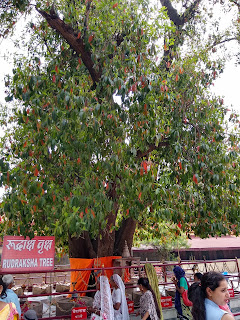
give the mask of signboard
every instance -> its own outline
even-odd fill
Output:
[[[37,236],[32,239],[28,238],[30,237],[25,238],[22,236],[4,236],[2,254],[1,263],[1,267],[2,271],[6,271],[10,273],[13,271],[49,271],[54,269],[55,238],[52,236],[47,237],[41,236]]]
[[[129,314],[133,313],[134,311],[134,302],[132,301],[127,301],[128,308]]]
[[[228,289],[229,294],[230,298],[233,298],[235,296],[234,291],[233,289]]]
[[[75,307],[77,308],[73,308],[71,314],[71,320],[86,319],[87,319],[87,313],[86,308],[82,307]]]
[[[161,297],[161,305],[163,308],[167,308],[172,307],[172,297],[170,296],[166,296],[168,297]]]

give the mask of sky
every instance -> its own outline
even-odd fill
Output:
[[[240,83],[239,79],[240,75],[240,65],[236,66],[234,62],[233,61],[229,61],[226,65],[225,71],[221,75],[215,82],[213,88],[212,86],[212,90],[216,95],[223,96],[224,98],[224,102],[228,107],[232,107],[234,111],[236,111],[239,115],[240,113]]]

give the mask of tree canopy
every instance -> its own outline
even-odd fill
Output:
[[[121,254],[126,239],[130,247],[136,227],[146,229],[161,237],[161,221],[167,221],[171,227],[204,237],[231,233],[238,234],[240,229],[239,210],[239,116],[229,112],[222,99],[213,95],[209,88],[224,68],[226,44],[233,39],[236,47],[239,41],[239,5],[237,1],[178,1],[162,0],[158,1],[138,0],[58,0],[51,2],[21,0],[17,1],[3,1],[1,5],[1,34],[4,38],[14,33],[17,19],[22,15],[26,16],[25,47],[28,53],[15,60],[13,75],[6,78],[7,95],[5,100],[12,110],[8,120],[11,124],[2,140],[0,165],[1,173],[1,185],[5,187],[5,194],[1,206],[2,221],[1,226],[2,234],[42,235],[54,234],[59,245],[70,243],[70,255],[76,257],[88,257]],[[227,29],[223,29],[219,19],[226,11],[232,14],[232,23]],[[7,114],[2,110],[2,125],[6,120]]]

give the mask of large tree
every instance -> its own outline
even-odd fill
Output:
[[[91,257],[121,254],[125,241],[131,246],[136,226],[161,236],[160,221],[166,221],[180,227],[189,234],[193,232],[201,236],[239,233],[240,227],[239,210],[239,137],[236,130],[239,126],[238,115],[228,114],[222,99],[212,96],[210,86],[223,68],[225,58],[222,47],[231,40],[239,40],[238,1],[185,1],[111,0],[57,0],[52,3],[40,1],[16,1],[1,1],[2,19],[1,32],[3,36],[11,35],[19,15],[31,14],[24,35],[28,54],[16,60],[12,77],[6,78],[8,108],[12,108],[8,120],[11,124],[3,138],[1,152],[1,183],[5,188],[5,195],[1,206],[3,234],[42,235],[55,234],[59,246],[69,244],[71,257]],[[216,8],[232,12],[232,25],[225,31],[216,19]],[[2,124],[8,116],[3,113]]]

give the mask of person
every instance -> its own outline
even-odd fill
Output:
[[[114,316],[113,304],[112,303],[111,291],[108,279],[106,276],[101,276],[97,279],[96,286],[97,290],[95,294],[93,303],[93,307],[88,307],[87,310],[88,313],[96,314],[107,320],[113,320]]]
[[[0,300],[8,303],[13,302],[15,305],[17,309],[18,314],[21,315],[21,309],[19,300],[17,295],[12,289],[12,288],[14,285],[14,280],[12,275],[8,274],[9,275],[3,275],[2,279],[6,286],[6,290],[5,292],[6,296],[5,297],[0,299]]]
[[[142,320],[158,320],[160,317],[160,311],[155,294],[150,286],[148,278],[142,278],[144,277],[140,278],[139,277],[138,284],[140,290],[143,294],[140,299],[140,313]]]
[[[38,320],[36,311],[32,309],[27,310],[24,314],[23,317],[24,320]]]
[[[177,317],[181,319],[185,319],[188,320],[192,319],[192,316],[190,307],[185,305],[182,298],[182,294],[184,290],[188,291],[188,283],[185,277],[185,271],[179,266],[175,266],[173,270],[175,277],[171,278],[174,283],[176,288],[175,301],[175,308],[177,312]]]
[[[190,287],[188,293],[188,298],[192,301],[193,305],[192,310],[193,320],[232,320],[235,318],[225,310],[220,309],[220,306],[225,306],[229,300],[228,284],[224,276],[217,272],[212,271],[204,274],[202,278],[200,283],[193,283]]]
[[[194,274],[194,282],[200,282],[202,278],[202,273],[198,272]]]
[[[110,279],[110,283],[112,288],[113,288],[112,295],[112,300],[114,311],[114,320],[129,320],[129,315],[127,303],[125,293],[125,286],[121,278],[118,274],[113,274]]]
[[[15,304],[11,302],[9,303],[2,301],[0,301],[0,319],[3,320],[18,320],[19,318],[19,317]],[[6,295],[6,286],[2,279],[2,277],[0,277],[0,298],[4,298]]]
[[[158,315],[160,320],[163,320],[163,316],[161,302],[161,295],[159,289],[159,283],[156,271],[154,266],[150,263],[145,263],[144,268],[146,273],[146,277],[148,280],[153,293],[155,294],[156,300],[160,314]]]

